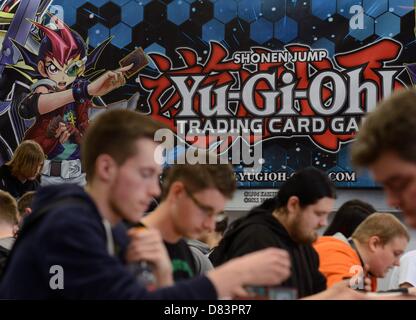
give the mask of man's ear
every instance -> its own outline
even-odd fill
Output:
[[[288,199],[286,207],[289,214],[298,212],[298,211],[300,207],[300,202],[298,197],[296,196],[292,196]]]
[[[370,250],[372,252],[376,251],[378,247],[382,245],[381,239],[377,236],[371,236],[368,240],[369,251]]]
[[[107,154],[102,154],[97,157],[95,164],[95,176],[101,180],[107,182],[111,182],[116,177],[118,170],[118,166],[114,159],[109,155]]]
[[[184,185],[182,181],[176,181],[171,184],[169,189],[167,192],[167,198],[170,199],[176,199],[180,193],[181,194],[184,190]]]
[[[38,62],[38,70],[41,75],[46,78],[48,78],[48,76],[45,69],[45,65],[43,61],[42,60]]]

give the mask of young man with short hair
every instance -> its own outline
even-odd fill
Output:
[[[319,253],[320,270],[325,276],[327,280],[327,286],[330,287],[346,278],[351,278],[351,286],[357,286],[361,285],[364,290],[364,284],[363,277],[358,277],[366,275],[371,281],[371,291],[377,291],[377,278],[383,278],[392,267],[399,266],[400,257],[404,252],[409,241],[410,237],[404,225],[395,217],[391,214],[387,213],[374,213],[369,216],[356,228],[351,237],[347,239],[344,235],[338,233],[333,236],[325,236],[321,237],[314,244],[314,248]]]
[[[11,256],[0,286],[0,297],[10,299],[43,299],[54,298],[77,299],[212,299],[244,294],[244,285],[273,285],[281,282],[289,276],[290,264],[287,254],[281,250],[269,249],[240,258],[202,276],[170,286],[173,282],[171,264],[159,232],[152,230],[142,232],[128,231],[131,238],[128,250],[128,263],[144,260],[153,263],[157,285],[163,288],[150,292],[140,285],[121,262],[115,249],[112,227],[122,221],[139,222],[152,199],[160,194],[159,177],[161,169],[154,156],[157,145],[153,140],[155,133],[160,127],[150,118],[133,111],[123,110],[107,111],[95,120],[87,131],[82,147],[82,159],[88,182],[85,191],[77,185],[66,185],[46,187],[38,191],[32,214],[28,216]],[[58,277],[53,270],[61,270],[61,282],[53,283]]]
[[[175,281],[192,278],[198,274],[195,258],[185,239],[196,239],[205,232],[213,232],[215,228],[217,215],[223,211],[227,201],[231,199],[236,188],[235,178],[232,167],[227,164],[190,164],[185,161],[181,161],[167,169],[163,182],[162,201],[158,207],[141,221],[144,226],[151,228],[155,228],[160,231],[172,262]],[[206,163],[215,163],[215,156],[207,156],[208,159],[214,160]]]

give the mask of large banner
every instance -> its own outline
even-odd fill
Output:
[[[61,20],[84,40],[90,52],[100,50],[94,65],[94,70],[113,70],[120,68],[122,59],[140,48],[146,53],[149,64],[127,80],[127,84],[100,97],[96,104],[105,107],[116,105],[136,109],[163,122],[176,133],[166,158],[172,162],[180,155],[199,147],[223,156],[234,164],[239,186],[246,188],[276,188],[300,167],[313,166],[325,170],[337,186],[352,188],[375,187],[369,176],[355,171],[349,161],[349,147],[367,113],[372,111],[379,100],[390,95],[393,91],[412,84],[416,48],[415,39],[415,13],[413,0],[288,0],[284,1],[256,0],[140,0],[44,1],[36,0],[36,8],[26,8],[25,17],[51,29]],[[30,89],[40,78],[28,80],[17,67],[1,68],[11,81],[1,83],[1,155],[4,162],[33,124],[29,119],[19,120],[15,110],[23,98],[18,93],[16,82]],[[1,1],[3,36],[13,26],[15,41],[35,54],[44,33],[42,28],[23,19],[13,25],[13,18],[18,18],[17,9],[30,1]],[[13,51],[14,61],[2,50],[2,65],[15,65],[23,49],[3,42],[3,47]],[[90,121],[98,113],[89,110]]]

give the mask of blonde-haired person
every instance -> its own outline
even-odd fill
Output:
[[[37,189],[39,185],[39,181],[37,179],[42,169],[45,158],[44,152],[39,144],[34,141],[29,140],[25,140],[17,147],[11,160],[4,164],[0,168],[0,189],[4,190],[10,193],[13,197],[18,198],[28,191],[33,191]]]
[[[350,283],[353,288],[359,288],[373,291],[377,291],[377,278],[381,278],[385,276],[389,270],[395,266],[399,266],[401,256],[405,250],[410,238],[409,234],[405,226],[395,217],[391,214],[387,213],[374,213],[365,219],[356,229],[349,240],[340,233],[338,233],[333,236],[325,236],[320,238],[313,246],[319,255],[320,265],[319,270],[327,278],[327,286],[330,287],[339,282],[347,278],[351,279]],[[363,275],[371,281],[371,290],[369,285],[364,289],[365,284]]]

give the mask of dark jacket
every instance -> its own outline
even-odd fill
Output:
[[[0,167],[0,189],[9,192],[12,196],[16,198],[20,198],[23,194],[29,191],[35,191],[39,186],[39,181],[35,180],[28,180],[23,183],[16,177],[12,175],[10,167],[5,164]]]
[[[31,229],[27,228],[27,232],[22,231],[22,238],[18,239],[11,253],[9,262],[0,284],[0,298],[15,299],[53,299],[57,298],[72,299],[217,299],[216,291],[209,279],[203,276],[166,288],[151,292],[147,292],[144,287],[140,286],[122,263],[119,258],[108,253],[106,232],[97,208],[92,200],[83,189],[75,185],[58,185],[39,189],[33,205],[33,212],[24,223],[29,224],[44,205],[69,197],[81,199],[62,205],[53,207]],[[50,289],[50,280],[56,273],[50,268],[55,265],[62,266],[64,273],[64,289]]]
[[[298,289],[299,298],[317,293],[326,289],[326,282],[325,278],[319,271],[319,256],[310,244],[299,244],[293,241],[286,230],[272,214],[273,208],[267,203],[253,209],[247,216],[239,219],[232,224],[217,248],[209,256],[214,265],[217,266],[233,258],[262,249],[270,247],[275,247],[284,249],[288,251],[290,255],[292,265],[290,278],[281,285]]]

